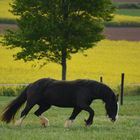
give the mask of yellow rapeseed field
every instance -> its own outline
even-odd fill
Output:
[[[82,53],[78,53],[73,55],[71,60],[68,60],[67,65],[68,65],[67,78],[69,80],[83,78],[99,80],[99,76],[103,76],[104,82],[108,84],[114,85],[115,84],[116,85],[120,83],[120,76],[123,71],[125,74],[125,82],[126,84],[135,83],[140,83],[140,42],[119,41],[115,41],[103,40],[94,47],[91,49],[87,50],[84,54],[88,54],[84,57]],[[11,50],[4,48],[6,47],[1,46],[0,49],[0,61],[1,59],[0,68],[0,83],[28,83],[40,78],[45,77],[50,77],[58,79],[61,79],[61,66],[56,64],[51,63],[40,69],[38,65],[36,66],[38,67],[32,67],[33,64],[36,64],[36,62],[25,63],[22,61],[14,61],[14,60],[12,56],[18,51],[16,50]]]
[[[9,4],[13,1],[11,0],[0,0],[0,19],[15,19],[15,17],[10,11],[9,13],[10,7],[10,5]]]
[[[133,16],[119,15],[115,15],[113,21],[113,22],[120,23],[126,23],[131,24],[129,23],[138,24],[140,23],[140,17],[138,16]]]

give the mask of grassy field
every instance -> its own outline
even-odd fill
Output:
[[[115,2],[114,4],[117,8],[122,9],[140,9],[140,3],[138,2],[133,2],[135,1],[131,2],[126,2],[128,1],[124,2]]]
[[[104,106],[102,102],[97,100],[93,102],[92,107],[95,111],[95,116],[93,125],[89,128],[84,127],[84,122],[83,120],[88,117],[87,113],[83,111],[77,118],[74,123],[69,129],[65,129],[63,126],[64,122],[69,116],[72,111],[72,109],[65,109],[53,107],[47,112],[45,114],[50,121],[50,126],[47,128],[42,128],[39,123],[39,122],[38,118],[32,113],[35,111],[36,107],[34,107],[27,117],[23,122],[23,126],[19,128],[14,126],[13,125],[12,123],[8,125],[4,124],[5,123],[0,122],[0,139],[3,140],[23,140],[27,139],[32,140],[42,140],[46,139],[51,140],[57,139],[58,140],[72,140],[70,139],[79,140],[86,140],[84,139],[91,140],[93,139],[98,140],[140,140],[140,108],[139,110],[140,102],[140,96],[125,96],[124,104],[120,109],[119,117],[118,121],[114,124],[107,119],[105,115],[105,111]],[[6,97],[0,96],[0,111],[1,113],[3,107],[10,101],[14,98],[12,97]]]
[[[140,16],[140,9],[118,9],[116,12],[116,14],[120,15],[133,16]]]
[[[67,78],[69,80],[81,78],[95,79],[98,80],[100,76],[103,76],[104,80],[105,83],[118,85],[120,82],[120,76],[123,71],[126,75],[125,80],[125,84],[136,83],[140,83],[140,70],[139,72],[140,66],[140,54],[139,56],[140,48],[140,42],[118,41],[111,41],[105,40],[97,44],[97,46],[85,52],[86,55],[87,53],[87,57],[83,56],[82,53],[80,53],[73,55],[71,60],[68,61],[68,65]],[[17,52],[17,50],[13,50],[5,49],[7,48],[1,46],[0,49],[0,61],[1,59],[0,68],[0,73],[1,77],[0,79],[0,83],[28,83],[40,78],[45,77],[50,77],[58,79],[61,79],[61,66],[51,63],[40,69],[38,65],[36,66],[38,67],[32,67],[33,64],[37,64],[37,62],[25,63],[22,61],[14,61],[12,56]]]
[[[51,140],[72,140],[70,139],[79,140],[126,140],[140,140],[140,98],[139,94],[140,88],[132,90],[138,94],[134,96],[124,96],[124,105],[120,109],[119,116],[119,120],[114,124],[111,123],[105,115],[104,105],[101,101],[97,101],[93,102],[92,107],[95,111],[95,117],[93,125],[89,128],[85,128],[83,120],[88,117],[87,113],[83,111],[77,118],[71,128],[67,129],[64,128],[63,125],[66,119],[71,115],[72,109],[65,109],[53,107],[47,112],[45,114],[50,121],[50,126],[47,128],[42,128],[38,119],[33,113],[37,108],[37,105],[33,108],[25,120],[22,127],[19,128],[14,126],[12,123],[7,125],[0,121],[0,140],[23,140],[27,139],[32,140],[42,140],[46,139]],[[97,44],[97,46],[85,52],[87,58],[80,53],[73,55],[71,60],[68,61],[68,65],[67,78],[69,80],[81,78],[93,79],[98,80],[100,76],[103,76],[103,82],[111,86],[116,87],[120,84],[120,76],[123,71],[125,74],[125,84],[140,83],[140,42],[114,41],[104,40]],[[61,79],[61,66],[51,63],[40,69],[37,61],[28,63],[24,63],[23,61],[14,61],[13,56],[19,49],[9,50],[4,47],[0,45],[0,83],[29,83],[40,78],[45,77],[50,77],[58,79]],[[115,24],[120,25],[124,24],[125,25],[140,25],[140,15],[138,11],[129,12],[131,11],[119,10],[113,21]],[[10,22],[16,19],[8,10],[10,8],[8,3],[12,0],[0,0],[0,22]],[[0,96],[0,116],[2,111],[2,110],[8,102],[14,99],[16,97],[8,97]],[[3,89],[7,94],[14,93],[11,88]],[[17,93],[22,89],[18,87],[14,87]],[[18,112],[16,118],[18,118],[20,114]],[[0,88],[0,93],[2,92],[3,88]],[[124,90],[127,92],[130,87]],[[33,67],[34,64],[37,67]]]

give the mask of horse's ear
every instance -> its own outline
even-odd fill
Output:
[[[117,101],[119,101],[119,94],[117,94],[116,97]]]

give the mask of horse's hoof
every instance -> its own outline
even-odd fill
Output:
[[[84,122],[85,120],[85,125],[86,127],[90,127],[91,126],[93,122],[89,122],[89,121],[85,119]]]
[[[49,125],[49,121],[46,117],[42,116],[40,116],[41,125],[44,127],[50,126]]]
[[[16,127],[20,127],[22,123],[23,119],[24,118],[21,118],[14,123],[14,124]]]
[[[40,124],[45,128],[49,126],[49,124],[44,123]]]
[[[73,121],[74,120],[66,120],[64,126],[66,128],[70,127],[72,125]]]
[[[13,124],[17,127],[20,127],[21,126],[21,122],[22,121],[18,120]]]
[[[49,122],[43,122],[40,124],[44,127],[48,127],[49,126]]]

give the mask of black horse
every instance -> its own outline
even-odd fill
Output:
[[[6,107],[2,115],[2,116],[1,120],[6,122],[7,123],[8,123],[15,118],[14,117],[19,108],[27,101],[24,109],[21,113],[21,117],[17,122],[16,120],[16,125],[21,125],[22,122],[25,117],[34,105],[39,105],[39,108],[35,112],[34,114],[39,117],[40,117],[42,125],[45,126],[49,125],[49,123],[48,119],[43,116],[43,112],[44,112],[49,109],[52,105],[60,107],[67,107],[74,108],[72,113],[68,120],[65,123],[64,127],[69,127],[78,114],[83,110],[87,111],[89,114],[89,118],[85,121],[87,126],[89,126],[92,124],[94,115],[94,111],[90,106],[93,100],[97,99],[101,99],[105,103],[105,107],[108,117],[114,122],[116,119],[118,112],[118,107],[117,98],[111,89],[106,85],[102,83],[92,80],[81,80],[83,79],[72,81],[61,81],[53,79],[48,78],[44,78],[34,82],[34,83],[28,85],[22,93]]]

